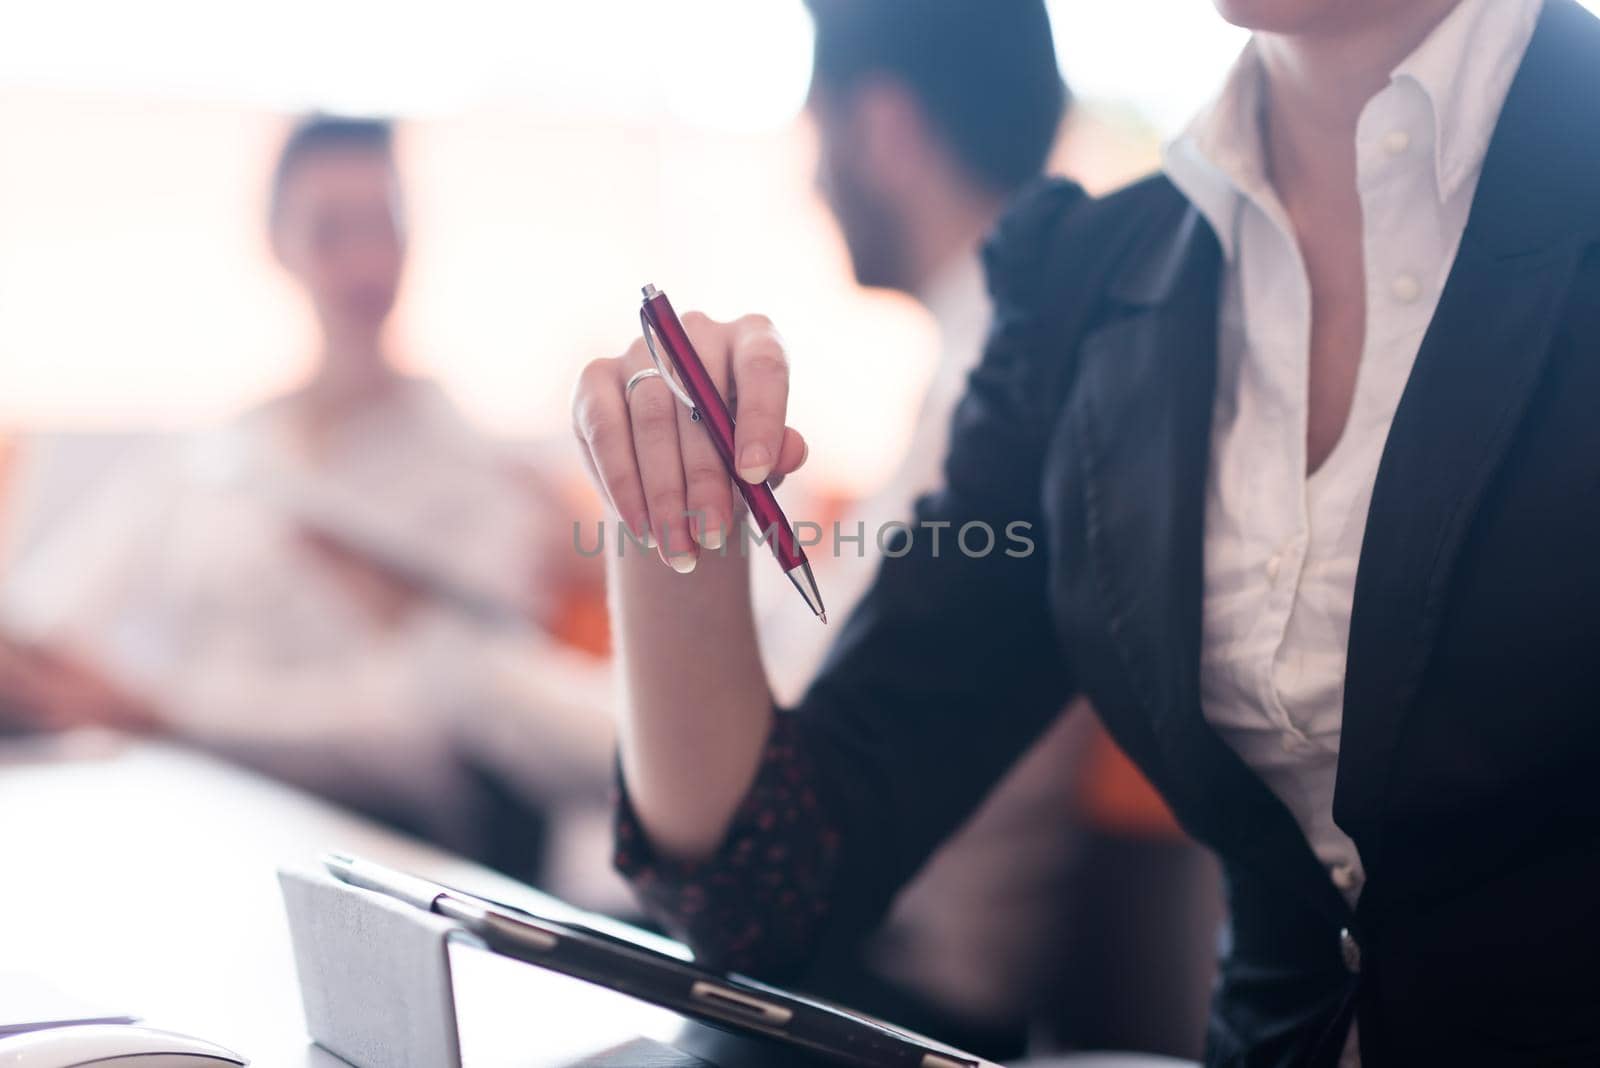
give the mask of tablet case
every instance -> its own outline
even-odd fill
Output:
[[[448,951],[451,940],[477,941],[454,922],[383,895],[353,887],[317,870],[284,868],[278,874],[286,909],[309,1035],[318,1044],[359,1068],[462,1068]]]
[[[346,884],[318,868],[287,867],[277,872],[286,908],[309,1036],[319,1045],[358,1068],[461,1068],[460,1045],[448,950],[452,941],[482,944],[453,921],[384,895]],[[644,1037],[575,1061],[571,1068],[817,1068],[823,1063],[813,1055],[753,1036],[740,1036],[685,1019],[671,1046]]]

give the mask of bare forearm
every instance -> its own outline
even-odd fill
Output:
[[[656,851],[683,859],[713,853],[753,777],[771,724],[771,697],[757,647],[750,603],[748,569],[751,564],[733,544],[723,554],[702,550],[696,571],[684,576],[662,565],[653,553],[629,548],[622,559],[609,557],[610,585],[623,692],[619,729],[622,767],[633,805]]]
[[[715,851],[754,776],[772,720],[769,692],[755,639],[748,580],[749,559],[735,529],[734,486],[711,435],[669,392],[641,339],[620,357],[593,361],[586,367],[574,395],[574,429],[595,481],[629,531],[651,532],[662,548],[651,553],[629,541],[620,558],[608,553],[613,624],[623,683],[619,730],[622,764],[634,809],[656,852],[679,858],[702,857]],[[682,323],[714,384],[738,411],[732,452],[740,482],[753,485],[794,472],[806,459],[805,441],[784,422],[788,391],[788,361],[771,323],[757,315],[722,324],[690,312]]]

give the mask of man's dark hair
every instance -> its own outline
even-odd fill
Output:
[[[393,156],[393,124],[385,119],[336,116],[316,113],[304,117],[297,122],[280,151],[273,172],[270,190],[270,219],[277,219],[283,192],[294,171],[306,160],[325,153],[357,151]]]
[[[924,109],[927,118],[972,179],[996,193],[1007,195],[1039,174],[1053,144],[1069,96],[1058,67],[1044,0],[805,0],[816,24],[813,85],[842,96],[867,78],[884,77],[904,85]]]

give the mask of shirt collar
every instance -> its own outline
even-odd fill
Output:
[[[1544,0],[1463,0],[1391,74],[1391,85],[1408,79],[1422,89],[1430,104],[1434,128],[1435,176],[1441,201],[1451,199],[1482,166],[1500,111],[1535,28]]]
[[[1502,105],[1537,23],[1544,0],[1463,0],[1391,74],[1390,86],[1409,81],[1424,93],[1433,124],[1434,174],[1441,202],[1457,194],[1481,166]],[[1210,223],[1229,261],[1236,254],[1238,217],[1244,198],[1269,194],[1261,135],[1262,71],[1254,39],[1246,44],[1218,94],[1163,150],[1163,166],[1169,178]]]
[[[971,253],[958,255],[942,266],[917,294],[919,300],[934,318],[940,337],[940,366],[936,373],[964,376],[979,359],[991,311],[981,259]]]
[[[1236,223],[1245,197],[1254,184],[1265,184],[1264,156],[1260,133],[1262,98],[1262,73],[1254,39],[1245,44],[1218,93],[1163,150],[1163,166],[1168,176],[1212,226],[1226,258],[1232,261],[1237,243]]]

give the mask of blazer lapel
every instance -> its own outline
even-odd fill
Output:
[[[1112,636],[1129,665],[1131,681],[1165,739],[1177,741],[1196,702],[1204,496],[1216,351],[1216,299],[1219,255],[1216,242],[1192,209],[1154,247],[1137,253],[1107,292],[1117,315],[1083,340],[1072,425],[1081,436],[1077,450],[1086,470],[1085,490],[1092,564],[1111,616]]]
[[[1451,572],[1471,520],[1539,381],[1564,299],[1586,244],[1598,235],[1595,189],[1600,188],[1600,82],[1600,24],[1569,0],[1553,0],[1547,6],[1510,92],[1489,149],[1460,252],[1396,413],[1376,480],[1358,573],[1348,650],[1345,704],[1334,818],[1360,842],[1369,869],[1381,847],[1381,809],[1396,742],[1429,655]]]
[[[1205,722],[1199,698],[1198,669],[1202,617],[1204,512],[1216,370],[1220,253],[1216,240],[1197,212],[1186,205],[1178,225],[1158,228],[1166,235],[1133,257],[1107,291],[1115,316],[1084,339],[1069,425],[1079,437],[1071,446],[1082,464],[1090,566],[1099,586],[1110,633],[1131,688],[1152,720],[1175,789],[1174,808],[1199,836],[1236,858],[1249,858],[1263,875],[1309,900],[1333,921],[1349,923],[1349,909],[1318,863],[1291,814]]]

